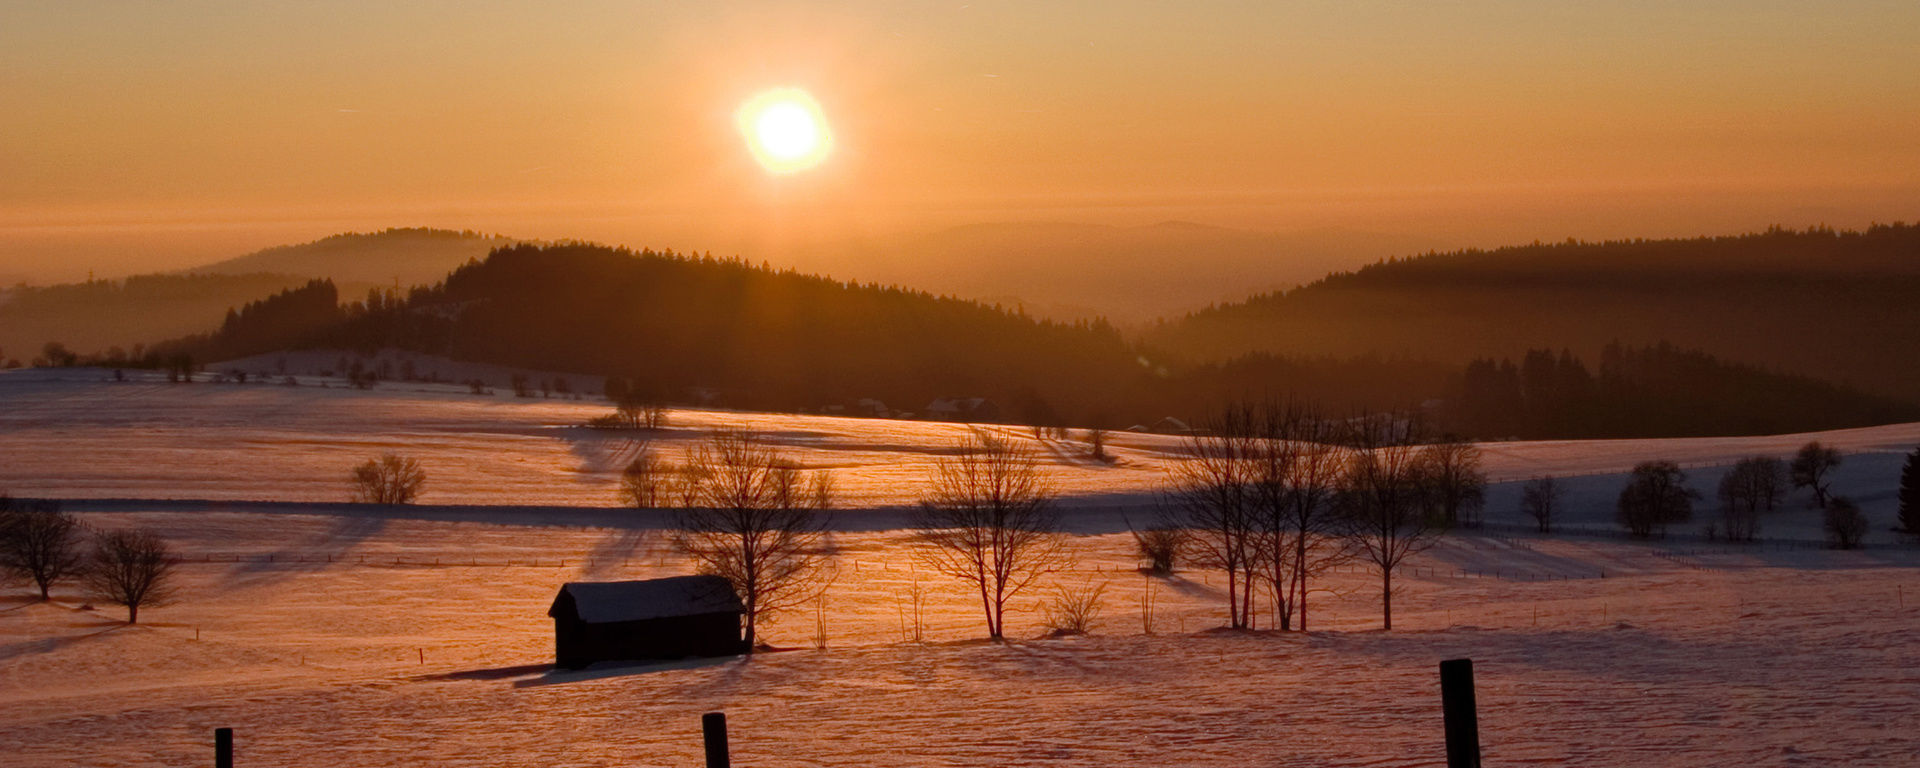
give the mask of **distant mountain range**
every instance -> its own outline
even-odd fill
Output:
[[[0,356],[28,360],[47,342],[58,342],[81,352],[103,351],[112,346],[130,347],[215,329],[228,309],[317,278],[330,279],[347,295],[360,295],[373,288],[407,287],[437,281],[453,269],[514,240],[472,232],[415,228],[336,235],[308,243],[271,248],[214,264],[178,272],[48,286],[23,286],[0,290]]]
[[[340,234],[307,243],[275,247],[184,271],[194,275],[279,274],[305,279],[324,278],[342,284],[367,284],[401,288],[434,283],[465,262],[485,256],[491,249],[519,242],[512,238],[475,232],[422,228],[395,228],[377,232]]]
[[[1456,364],[1483,357],[1519,357],[1532,348],[1568,349],[1591,358],[1612,341],[1639,346],[1663,341],[1711,352],[1722,358],[1847,384],[1910,403],[1920,399],[1920,227],[1900,224],[1854,232],[1777,230],[1735,237],[1548,244],[1443,253],[1387,260],[1352,272],[1337,273],[1295,290],[1268,293],[1163,322],[1143,335],[1147,344],[1187,360],[1215,360],[1257,352],[1306,356],[1368,354],[1402,356]]]

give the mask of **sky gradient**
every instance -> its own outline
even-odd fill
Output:
[[[1049,220],[1141,225],[1172,219],[1274,231],[1327,227],[1412,233],[1463,246],[1543,239],[1660,236],[1920,218],[1920,4],[1909,2],[1495,2],[999,3],[21,2],[0,7],[0,281],[43,280],[177,267],[346,230],[425,225],[773,257],[798,243],[874,237],[980,222]],[[736,107],[772,87],[801,87],[817,98],[834,132],[835,154],[812,171],[775,177],[756,165],[732,123]]]

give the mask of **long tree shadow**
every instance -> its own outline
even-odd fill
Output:
[[[54,652],[65,647],[104,636],[110,633],[122,630],[132,626],[123,622],[109,621],[107,625],[93,631],[76,635],[42,638],[0,646],[0,661],[5,661],[20,657]]]
[[[301,575],[321,572],[345,563],[350,552],[385,529],[389,519],[374,515],[339,515],[329,529],[320,535],[237,564],[229,573],[229,578],[222,580],[222,589],[229,591],[260,586]]]

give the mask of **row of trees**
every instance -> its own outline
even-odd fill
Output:
[[[1159,533],[1141,537],[1143,552],[1160,549],[1153,542],[1173,531],[1192,562],[1226,573],[1229,626],[1242,629],[1252,623],[1257,591],[1267,590],[1279,629],[1307,629],[1313,578],[1335,565],[1357,559],[1370,565],[1380,577],[1383,626],[1390,629],[1394,573],[1407,559],[1431,546],[1438,534],[1451,526],[1477,524],[1486,496],[1478,449],[1464,442],[1432,438],[1418,418],[1408,414],[1371,414],[1335,420],[1304,406],[1242,405],[1226,408],[1188,441],[1189,457],[1175,465]]]
[[[50,600],[54,588],[61,582],[78,579],[92,599],[127,608],[127,623],[137,623],[140,608],[165,603],[174,596],[173,575],[176,561],[163,539],[145,530],[115,530],[91,532],[55,503],[21,501],[0,495],[0,574],[11,580],[29,582],[36,588],[42,601]]]
[[[1313,579],[1335,564],[1356,559],[1371,564],[1381,577],[1383,625],[1390,630],[1394,573],[1410,557],[1432,545],[1441,530],[1477,520],[1486,485],[1476,448],[1454,441],[1430,442],[1418,421],[1402,415],[1371,415],[1337,421],[1300,407],[1240,406],[1223,411],[1206,430],[1188,439],[1191,456],[1174,469],[1161,521],[1137,535],[1157,567],[1169,569],[1179,556],[1227,574],[1229,627],[1250,627],[1259,589],[1268,592],[1280,627],[1306,629]],[[826,472],[805,473],[787,457],[743,432],[728,431],[709,438],[672,462],[644,447],[628,469],[623,483],[629,504],[673,510],[673,543],[704,571],[729,578],[745,606],[749,644],[766,616],[813,601],[832,582],[832,547],[826,536],[832,484]],[[989,638],[1003,638],[1008,605],[1053,574],[1073,566],[1049,483],[1032,451],[1020,443],[977,431],[935,464],[915,518],[915,559],[927,569],[965,583],[978,599]],[[1057,614],[1086,615],[1089,597],[1062,593]]]
[[[1314,580],[1335,565],[1358,560],[1379,575],[1383,628],[1391,629],[1395,571],[1450,527],[1476,524],[1486,497],[1479,450],[1470,444],[1431,437],[1419,421],[1404,414],[1375,414],[1333,420],[1307,407],[1266,405],[1227,408],[1187,441],[1188,457],[1174,466],[1160,520],[1134,535],[1153,572],[1166,574],[1180,558],[1225,573],[1229,627],[1251,627],[1259,591],[1266,591],[1278,628],[1306,630]],[[829,526],[834,494],[831,472],[811,470],[744,430],[723,430],[692,446],[675,461],[643,444],[623,475],[623,496],[634,507],[672,511],[672,544],[705,572],[728,578],[745,605],[745,638],[752,647],[766,618],[816,601],[833,582],[835,553]],[[1003,638],[1009,602],[1073,564],[1049,484],[1034,453],[1020,443],[977,430],[936,463],[916,513],[914,558],[930,570],[963,582],[977,595],[989,638]],[[1777,508],[1791,487],[1810,488],[1839,546],[1856,547],[1866,528],[1857,506],[1829,491],[1830,476],[1841,456],[1816,442],[1802,448],[1791,462],[1757,456],[1738,463],[1720,483],[1721,524],[1729,537],[1749,539],[1758,532],[1760,516]],[[1636,536],[1650,536],[1691,516],[1696,494],[1674,462],[1652,461],[1636,466],[1617,503],[1621,524]],[[1564,496],[1555,478],[1530,479],[1522,489],[1522,508],[1548,532]],[[417,486],[418,463],[388,455],[362,466],[368,486]],[[1062,626],[1081,625],[1098,607],[1098,591],[1063,591],[1049,611]],[[1903,521],[1908,521],[1920,476],[1917,450],[1903,478]]]
[[[1868,529],[1868,522],[1853,499],[1831,493],[1831,475],[1843,460],[1839,451],[1814,440],[1802,446],[1789,462],[1767,456],[1752,456],[1736,462],[1718,484],[1719,519],[1708,527],[1709,535],[1721,535],[1732,541],[1754,541],[1764,516],[1780,507],[1791,490],[1803,488],[1811,490],[1813,507],[1821,513],[1823,529],[1834,545],[1845,550],[1859,547]],[[1674,461],[1645,461],[1635,466],[1616,503],[1617,521],[1634,537],[1645,539],[1692,518],[1694,502],[1702,497],[1687,485],[1685,474]],[[1908,513],[1903,506],[1902,521],[1904,527]]]

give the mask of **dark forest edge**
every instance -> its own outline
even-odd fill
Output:
[[[1920,387],[1920,301],[1920,225],[1897,223],[1857,231],[1772,229],[1747,235],[1685,239],[1542,243],[1489,250],[1467,250],[1384,260],[1356,271],[1335,273],[1306,286],[1220,305],[1160,324],[1144,333],[1145,342],[1191,360],[1219,360],[1256,351],[1288,356],[1344,355],[1357,351],[1391,357],[1405,356],[1459,365],[1484,357],[1522,357],[1531,349],[1567,349],[1592,361],[1614,342],[1630,347],[1669,343],[1772,370],[1840,382],[1883,397],[1911,400]]]
[[[1050,426],[1152,426],[1170,415],[1190,422],[1229,402],[1251,399],[1302,401],[1350,411],[1418,408],[1445,432],[1476,439],[1699,436],[1798,432],[1920,420],[1920,407],[1808,377],[1783,374],[1667,344],[1607,344],[1596,358],[1536,348],[1515,359],[1478,359],[1462,366],[1403,357],[1285,356],[1255,352],[1217,363],[1183,364],[1101,322],[1052,323],[973,302],[892,287],[844,282],[725,259],[567,244],[509,246],[459,268],[437,285],[400,291],[372,290],[364,300],[342,303],[333,282],[317,280],[231,310],[218,332],[162,343],[134,354],[82,356],[49,346],[39,363],[192,369],[195,361],[219,361],[290,349],[405,350],[503,366],[610,376],[663,402],[811,413],[872,398],[908,412],[938,398],[984,398],[989,407],[971,414],[974,420]]]

